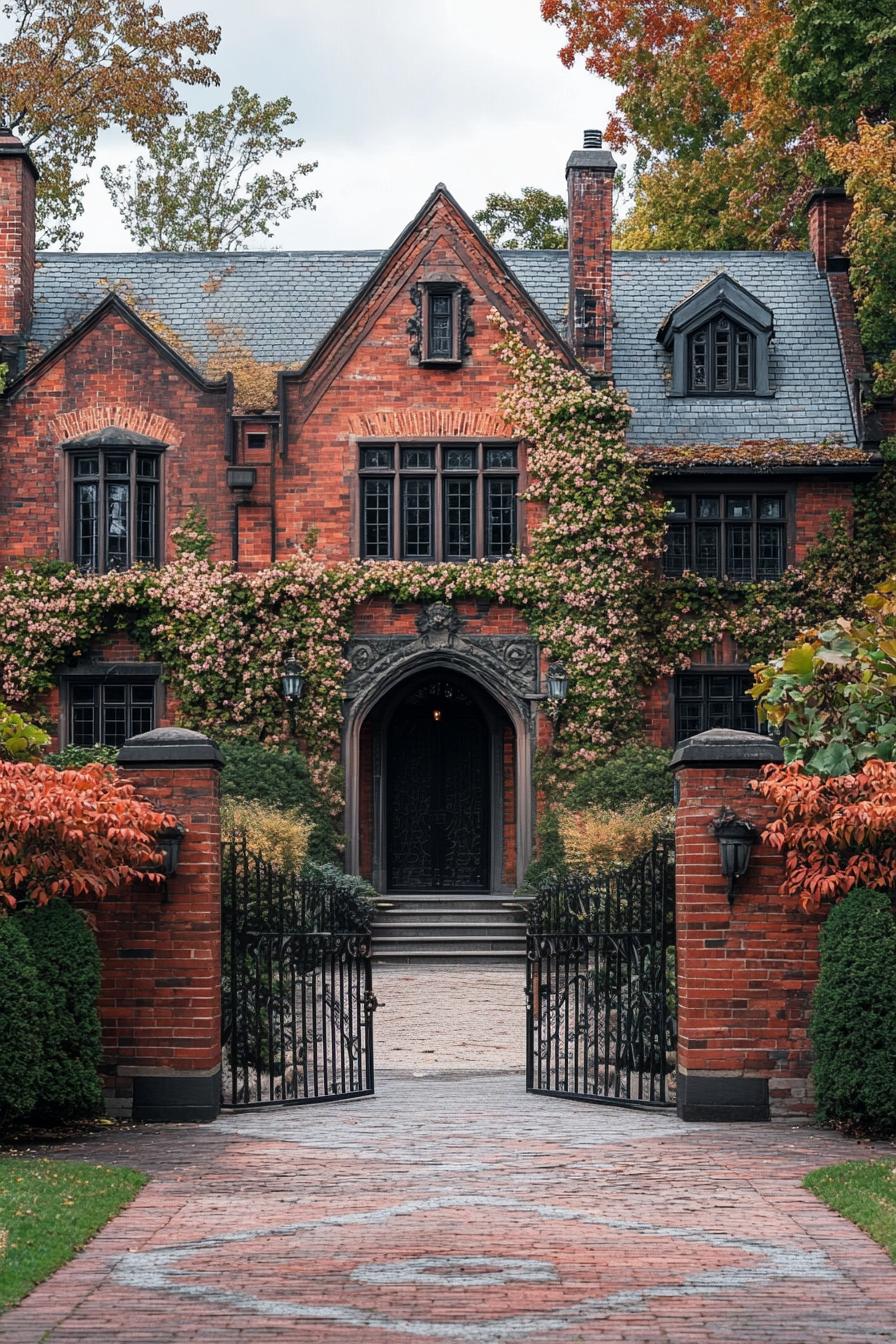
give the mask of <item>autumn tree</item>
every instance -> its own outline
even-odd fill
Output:
[[[94,160],[98,134],[111,127],[119,127],[144,142],[170,117],[186,109],[179,87],[216,84],[218,79],[203,59],[217,50],[221,30],[209,24],[207,16],[197,11],[166,21],[160,3],[144,0],[4,0],[0,15],[0,122],[10,128],[33,153],[41,173],[38,189],[38,235],[41,244],[74,248],[81,239],[74,226],[83,209],[84,172]]]
[[[290,171],[262,170],[263,161],[274,155],[279,160],[303,147],[304,140],[289,133],[297,118],[288,96],[265,102],[242,86],[235,87],[227,103],[185,117],[144,141],[145,152],[132,164],[102,169],[101,177],[137,246],[158,251],[225,251],[243,248],[255,236],[271,237],[274,227],[297,209],[313,208],[320,192],[303,190],[303,180],[318,164],[299,162]]]
[[[519,196],[515,197],[507,193],[488,193],[484,208],[474,213],[473,218],[494,246],[503,248],[556,249],[565,248],[567,244],[567,206],[564,198],[537,187],[523,187]]]
[[[790,77],[793,97],[814,119],[822,131],[843,139],[852,138],[860,114],[871,122],[883,122],[896,114],[896,11],[883,0],[870,0],[868,4],[846,3],[842,0],[795,0],[792,29],[781,48],[781,69]]]
[[[634,150],[634,207],[621,229],[622,246],[691,248],[795,246],[805,244],[805,222],[800,208],[811,187],[832,177],[805,112],[793,93],[791,75],[782,67],[782,47],[793,32],[793,6],[806,0],[705,0],[695,5],[682,0],[542,0],[543,17],[565,30],[566,40],[560,54],[567,65],[583,55],[588,68],[619,85],[616,110],[607,127],[607,141],[615,147]]]

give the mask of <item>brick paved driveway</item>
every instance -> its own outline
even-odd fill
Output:
[[[799,1188],[800,1174],[820,1163],[860,1155],[861,1149],[833,1136],[787,1126],[683,1126],[674,1117],[527,1097],[518,1079],[504,1074],[442,1078],[383,1075],[376,1100],[228,1116],[213,1126],[111,1132],[65,1154],[135,1164],[156,1175],[134,1204],[66,1268],[0,1322],[0,1340],[213,1344],[241,1340],[373,1343],[406,1339],[502,1344],[518,1341],[610,1341],[614,1344],[855,1344],[896,1339],[896,1274],[882,1251]]]

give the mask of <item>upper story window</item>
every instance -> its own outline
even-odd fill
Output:
[[[360,446],[361,558],[460,561],[481,557],[495,559],[512,554],[518,542],[518,465],[516,444],[450,442],[431,444],[366,444]]]
[[[723,315],[688,335],[688,391],[693,394],[747,394],[755,392],[755,376],[754,337],[749,331]]]
[[[159,554],[159,507],[160,457],[158,453],[148,453],[118,448],[75,454],[73,461],[75,562],[81,570],[99,572],[127,568],[136,563],[157,564]]]
[[[408,329],[411,339],[410,355],[421,365],[452,368],[461,366],[465,357],[471,353],[467,340],[473,333],[473,323],[468,312],[473,299],[466,286],[449,278],[424,281],[413,286],[410,293],[416,314],[408,320]]]
[[[82,571],[99,573],[125,569],[137,563],[159,564],[161,547],[162,464],[165,445],[137,433],[110,427],[66,443],[67,473],[65,532],[68,538],[68,555]]]
[[[670,312],[659,328],[657,339],[672,355],[669,396],[739,397],[771,395],[769,376],[769,344],[773,335],[773,314],[769,308],[729,276],[724,274],[714,277]]]
[[[692,571],[702,576],[742,581],[775,579],[783,573],[787,562],[788,494],[782,493],[745,491],[741,489],[728,492],[702,491],[671,493],[666,496],[668,518],[664,562],[664,571],[672,576]]]

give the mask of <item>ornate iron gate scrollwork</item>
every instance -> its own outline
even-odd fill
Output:
[[[673,1104],[676,1037],[674,945],[674,842],[672,836],[655,836],[651,852],[624,868],[596,874],[566,874],[543,885],[532,905],[527,934],[527,1090],[571,1098],[628,1105],[666,1106]]]
[[[374,1089],[372,1014],[377,1004],[372,990],[369,913],[363,902],[334,883],[281,872],[248,850],[242,838],[224,843],[222,871],[222,1024],[223,1106],[242,1107],[278,1103],[305,1103],[370,1095]]]

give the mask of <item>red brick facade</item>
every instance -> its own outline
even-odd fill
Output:
[[[509,441],[513,438],[497,407],[509,375],[494,353],[491,309],[517,324],[528,340],[546,340],[568,364],[576,360],[599,376],[612,374],[612,159],[591,131],[567,164],[570,233],[568,343],[443,187],[437,190],[303,368],[280,373],[278,411],[252,418],[233,414],[230,381],[211,382],[189,367],[146,321],[112,295],[13,383],[0,408],[0,565],[40,558],[73,559],[71,441],[113,428],[146,436],[164,447],[161,456],[161,560],[172,559],[171,533],[193,505],[203,510],[214,538],[213,557],[256,571],[312,543],[322,561],[342,561],[360,555],[359,445],[365,442]],[[0,340],[27,338],[34,275],[33,176],[24,152],[0,142]],[[447,281],[464,290],[466,351],[451,367],[431,367],[414,347],[415,289]],[[775,478],[794,500],[789,559],[798,564],[836,509],[850,515],[853,485],[846,476]],[[511,885],[532,837],[522,835],[519,775],[524,754],[517,733],[506,741],[501,806],[503,880]],[[822,269],[841,251],[849,203],[828,192],[813,203],[810,230]],[[528,635],[521,613],[494,604],[459,603],[466,636],[493,638]],[[356,615],[355,636],[415,635],[419,608],[380,601],[366,604]],[[350,770],[361,769],[357,790],[358,863],[365,872],[372,861],[371,746],[363,730]],[[645,688],[648,732],[656,743],[671,747],[675,735],[671,683]],[[839,329],[850,376],[860,367],[847,280],[835,271],[831,276]],[[518,541],[524,550],[539,519],[537,508],[522,505]],[[550,721],[535,704],[531,747],[550,743]],[[739,663],[738,651],[694,651],[695,663]],[[87,658],[138,660],[135,648],[110,645]],[[252,468],[255,480],[237,490],[227,472],[235,467]],[[172,722],[177,707],[159,698],[156,722]],[[519,490],[526,487],[526,444],[518,446]]]
[[[818,976],[818,931],[823,917],[807,914],[778,895],[783,873],[783,857],[761,844],[754,849],[748,875],[737,883],[732,906],[727,903],[727,880],[721,876],[719,844],[709,826],[724,806],[762,830],[774,810],[748,788],[762,766],[757,762],[723,759],[731,747],[718,741],[702,753],[711,759],[685,759],[675,768],[681,794],[676,815],[676,956],[677,961],[679,1105],[686,1118],[760,1118],[764,1109],[778,1115],[811,1113],[809,1023],[812,993]],[[751,750],[763,751],[761,740],[754,738]],[[704,739],[724,739],[725,734],[707,734]],[[776,750],[765,744],[768,758]]]

